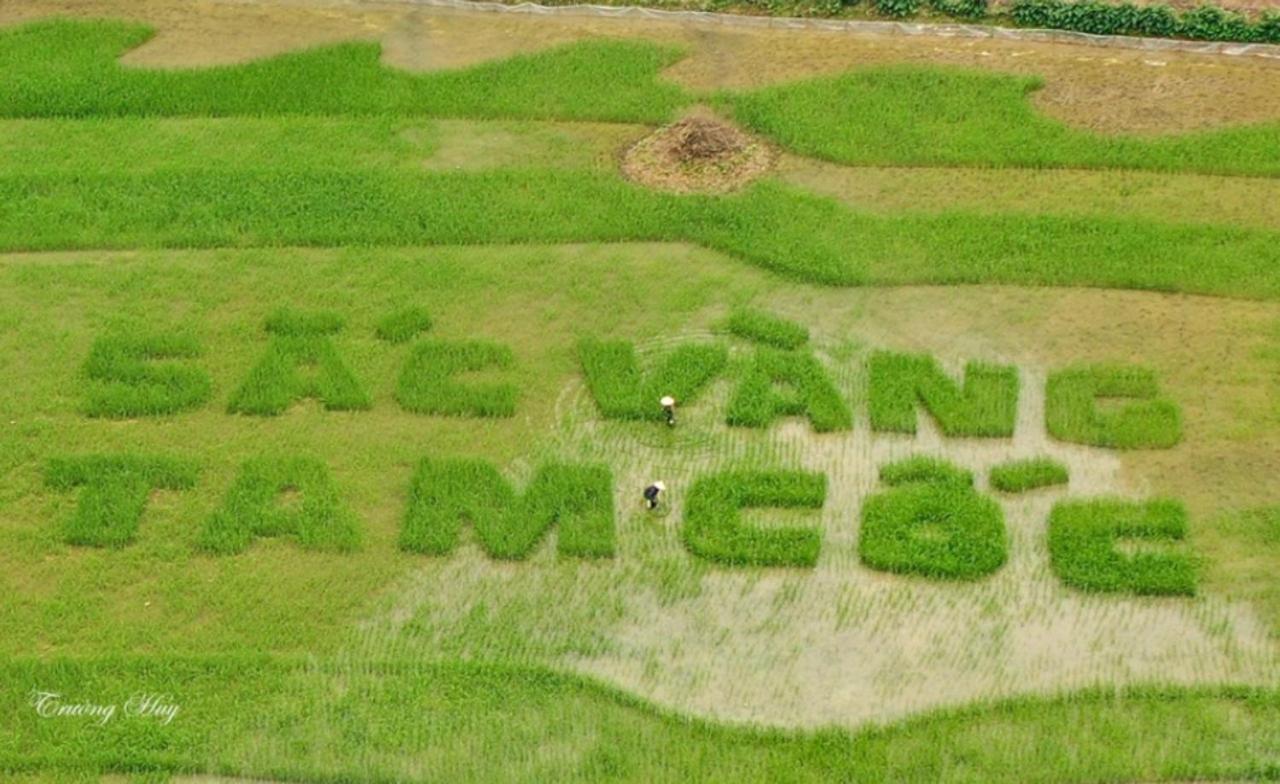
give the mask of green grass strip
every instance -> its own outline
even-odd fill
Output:
[[[414,75],[382,66],[377,43],[348,43],[291,53],[239,65],[192,69],[123,68],[117,58],[150,38],[150,28],[125,22],[51,20],[0,30],[0,116],[19,117],[352,115],[423,116],[492,119],[542,119],[661,123],[696,98],[657,76],[680,56],[679,50],[646,42],[611,40],[585,41],[457,70]],[[746,125],[799,153],[857,165],[1001,166],[1141,169],[1263,176],[1280,176],[1280,124],[1270,124],[1156,138],[1111,137],[1074,129],[1035,112],[1027,95],[1042,85],[1038,78],[942,68],[901,66],[852,71],[846,74],[716,97]]]
[[[894,66],[853,71],[837,76],[768,87],[745,94],[723,94],[720,99],[743,124],[798,153],[851,165],[1064,168],[1114,168],[1280,177],[1280,123],[1162,137],[1109,136],[1073,129],[1034,110],[1028,96],[1044,84],[1040,78],[917,66]]]
[[[975,481],[972,472],[941,459],[924,456],[914,456],[882,466],[879,471],[880,480],[891,487],[916,483],[943,484],[953,483],[966,487],[971,487]]]
[[[994,489],[1009,493],[1019,493],[1051,486],[1068,484],[1069,476],[1066,466],[1054,459],[1041,457],[1006,462],[991,468],[990,483]]]
[[[1145,289],[1280,300],[1280,234],[1269,231],[1170,226],[1147,221],[951,214],[889,218],[855,213],[832,201],[765,182],[732,197],[682,197],[642,190],[609,175],[564,171],[514,171],[426,174],[214,171],[135,175],[0,177],[0,251],[100,248],[393,245],[670,241],[692,241],[801,282],[833,285],[993,283]]]
[[[393,312],[379,320],[375,329],[375,334],[380,339],[395,344],[401,344],[407,342],[421,333],[429,330],[432,325],[432,320],[428,312],[423,308],[414,306]]]
[[[75,510],[61,526],[60,536],[67,544],[103,547],[122,547],[134,541],[146,505],[154,490],[187,490],[194,487],[199,470],[191,461],[145,455],[97,455],[55,458],[50,460],[45,470],[45,485],[52,489],[65,491],[82,487]]]
[[[767,345],[778,349],[791,350],[799,349],[809,341],[809,332],[807,327],[763,311],[740,307],[732,312],[725,325],[730,334],[743,339]]]
[[[1086,591],[1146,595],[1195,595],[1198,580],[1195,561],[1186,553],[1176,551],[1123,553],[1116,544],[1126,540],[1136,543],[1175,544],[1184,540],[1187,533],[1187,513],[1180,501],[1158,500],[1139,503],[1113,499],[1099,499],[1087,501],[1062,501],[1055,505],[1050,515],[1048,540],[1052,568],[1066,584]]]
[[[1023,784],[1030,782],[1273,780],[1280,774],[1273,750],[1280,721],[1280,692],[1274,689],[1220,688],[1099,689],[1052,697],[1025,697],[948,710],[857,732],[834,729],[788,732],[716,724],[670,713],[592,679],[532,667],[498,663],[371,662],[351,664],[239,655],[190,658],[164,656],[0,661],[0,681],[22,687],[0,690],[0,772],[62,771],[62,777],[112,772],[201,773],[283,781],[383,783],[440,781],[483,782],[544,780],[678,782],[705,781],[879,784],[890,782]],[[40,718],[32,708],[30,688],[120,704],[136,693],[168,694],[182,709],[173,723],[118,718],[101,727],[90,720]]]
[[[615,40],[586,41],[463,69],[414,74],[381,65],[381,46],[371,43],[348,43],[285,54],[240,65],[193,69],[122,68],[117,58],[151,38],[151,29],[139,24],[105,21],[48,20],[0,31],[0,116],[20,117],[345,115],[390,115],[512,119],[547,119],[661,123],[688,99],[678,86],[658,80],[658,73],[679,56],[678,50],[649,43]]]
[[[682,534],[686,546],[691,553],[716,563],[739,566],[784,567],[814,567],[821,548],[821,533],[817,528],[752,526],[742,520],[742,509],[758,508],[820,510],[826,499],[826,477],[816,473],[793,471],[763,471],[744,470],[724,472],[700,478],[689,489]]]

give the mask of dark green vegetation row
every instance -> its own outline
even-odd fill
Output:
[[[1253,22],[1239,12],[1225,10],[1211,4],[1204,4],[1179,12],[1164,4],[1137,6],[1130,2],[1110,3],[1093,0],[1014,0],[1010,8],[1012,18],[1019,26],[1068,30],[1101,35],[1133,35],[1149,37],[1175,37],[1188,39],[1280,44],[1280,13],[1272,9],[1264,10]]]
[[[1275,232],[1161,225],[1153,222],[954,213],[937,216],[879,217],[853,212],[832,201],[764,182],[734,197],[679,197],[642,190],[615,177],[578,172],[541,170],[416,175],[366,172],[189,172],[124,176],[0,176],[0,251],[106,248],[393,245],[670,241],[695,242],[796,280],[827,285],[994,283],[1148,289],[1267,299],[1280,299],[1280,237]]]
[[[1274,690],[1233,689],[1092,691],[1057,699],[1027,698],[987,704],[852,733],[840,730],[788,733],[724,727],[674,716],[616,690],[585,679],[519,666],[433,663],[344,665],[246,656],[239,657],[13,661],[0,663],[0,678],[23,687],[0,691],[0,704],[12,731],[0,735],[0,771],[38,770],[189,773],[207,772],[295,781],[401,782],[408,781],[579,781],[906,782],[1151,781],[1199,778],[1269,780],[1280,776],[1280,695]],[[118,716],[103,727],[88,719],[40,718],[29,703],[29,688],[123,703],[133,694],[165,694],[181,708],[174,721],[162,727],[156,718]]]
[[[1069,127],[1036,112],[1027,97],[1044,84],[1040,78],[916,66],[891,66],[764,88],[753,92],[717,96],[739,121],[795,152],[841,163],[860,165],[944,166],[1056,168],[1111,168],[1269,176],[1280,175],[1280,126],[1269,124],[1163,137],[1105,136]]]
[[[876,351],[868,361],[869,413],[873,431],[915,433],[919,408],[929,411],[947,437],[1007,438],[1013,435],[1020,389],[1015,367],[969,362],[960,381],[946,374],[932,356]],[[1181,440],[1181,414],[1176,404],[1162,397],[1154,373],[1145,368],[1123,365],[1086,365],[1051,373],[1046,386],[1046,427],[1060,441],[1123,449],[1169,448]],[[85,365],[86,414],[114,418],[148,417],[198,409],[207,401],[213,380],[192,362],[203,352],[198,342],[189,336],[120,327],[95,341]],[[373,404],[363,385],[343,360],[333,339],[344,323],[338,314],[280,309],[267,319],[268,345],[262,357],[230,397],[228,412],[276,417],[303,399],[316,399],[327,410],[366,411]],[[585,340],[578,347],[585,382],[605,419],[655,421],[665,418],[658,401],[669,394],[682,406],[690,403],[729,366],[729,349],[719,344],[683,344],[642,366],[630,342]],[[745,360],[735,364],[736,383],[723,419],[729,425],[764,429],[787,417],[805,417],[816,432],[848,431],[853,425],[853,412],[825,366],[814,353],[756,346]],[[479,417],[512,417],[515,412],[517,387],[501,381],[456,381],[457,374],[510,369],[516,360],[508,346],[489,342],[424,339],[415,344],[399,376],[395,397],[405,410],[416,414]],[[404,331],[405,313],[411,313],[414,333],[430,327],[426,311],[415,309],[389,315],[375,329],[381,337],[390,329]],[[1010,468],[1014,473],[1046,469],[1034,465]],[[1100,406],[1103,400],[1129,399],[1122,405]],[[775,319],[771,323],[802,330],[799,326]]]
[[[378,44],[345,44],[275,57],[243,65],[187,70],[124,69],[115,60],[150,37],[148,28],[124,23],[51,21],[0,31],[0,117],[35,117],[369,115],[504,119],[545,119],[659,123],[701,98],[659,78],[660,71],[680,57],[679,51],[641,42],[590,41],[457,71],[411,75],[381,66]],[[1128,168],[1280,176],[1280,127],[1275,124],[1159,138],[1112,138],[1073,129],[1035,113],[1026,94],[1040,86],[1038,79],[939,68],[890,67],[716,97],[748,125],[796,152],[855,164]]]
[[[993,467],[990,474],[990,483],[993,488],[1002,492],[1019,493],[1056,485],[1065,485],[1069,480],[1068,469],[1059,462],[1049,458],[1032,458],[1021,460],[1015,460]]]
[[[543,464],[521,494],[485,460],[428,458],[421,461],[413,478],[399,543],[401,551],[447,556],[457,548],[464,523],[474,525],[476,541],[491,557],[524,561],[555,527],[560,556],[595,558],[615,556],[616,529],[612,472],[604,465]],[[1008,546],[1001,506],[975,490],[971,473],[941,461],[919,457],[884,466],[880,477],[891,489],[871,495],[863,506],[858,552],[864,564],[878,570],[941,579],[975,580],[993,573],[1006,562]],[[1184,553],[1155,552],[1125,553],[1120,547],[1130,539],[1171,543],[1185,538],[1187,514],[1179,502],[1158,501],[1142,504],[1105,500],[1059,502],[1049,522],[1051,564],[1067,584],[1086,590],[1146,594],[1195,594],[1195,566]],[[828,487],[822,474],[787,470],[731,470],[701,477],[690,485],[681,536],[689,552],[708,561],[734,566],[814,567],[822,548],[822,531],[813,527],[760,527],[743,522],[743,509],[822,510]],[[312,457],[261,457],[245,462],[220,507],[205,523],[197,539],[200,550],[217,555],[241,554],[259,537],[289,537],[309,551],[351,552],[361,545],[360,522],[347,507],[325,464]],[[53,459],[46,470],[46,485],[62,492],[82,487],[74,514],[62,525],[62,540],[74,545],[124,547],[132,542],[153,491],[192,489],[199,469],[195,464],[161,457],[131,454]]]

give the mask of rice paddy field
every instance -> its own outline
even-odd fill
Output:
[[[740,27],[705,22],[501,13],[375,2],[21,1],[0,6],[0,782],[201,782],[1251,782],[1280,777],[1280,59],[1020,41]],[[641,493],[657,481],[665,488],[649,510]]]

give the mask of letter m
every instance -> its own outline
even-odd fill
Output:
[[[489,462],[471,459],[426,459],[419,464],[412,483],[409,506],[399,543],[402,550],[433,555],[447,555],[455,549],[464,522],[472,523],[479,544],[491,557],[518,560],[526,558],[554,525],[558,524],[557,547],[559,554],[582,557],[611,557],[616,549],[612,476],[607,467],[592,465],[545,464],[537,471],[523,495],[518,494]]]

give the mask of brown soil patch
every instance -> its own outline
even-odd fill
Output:
[[[767,145],[733,125],[704,110],[698,110],[640,140],[625,152],[621,164],[622,171],[629,179],[650,187],[676,192],[724,193],[738,189],[760,177],[771,168],[775,155]]]
[[[1130,217],[1177,223],[1200,223],[1280,229],[1280,179],[1236,177],[1123,170],[999,169],[927,167],[853,167],[785,154],[779,160],[774,175],[802,189],[835,198],[860,211],[896,216],[904,211],[921,212],[969,211],[997,215],[1013,212],[1083,216]]]
[[[1280,63],[1252,58],[1235,58],[1177,52],[1132,51],[1075,45],[925,36],[902,37],[785,29],[735,29],[712,23],[486,13],[395,4],[279,1],[177,0],[28,0],[0,5],[0,25],[53,15],[134,19],[156,26],[158,36],[123,58],[129,64],[168,67],[237,62],[290,50],[351,39],[382,41],[387,65],[418,70],[462,67],[590,37],[640,37],[687,48],[688,57],[669,68],[665,76],[691,89],[742,89],[865,67],[899,63],[951,65],[1045,77],[1045,86],[1032,100],[1047,114],[1073,126],[1107,132],[1166,133],[1280,119]]]

